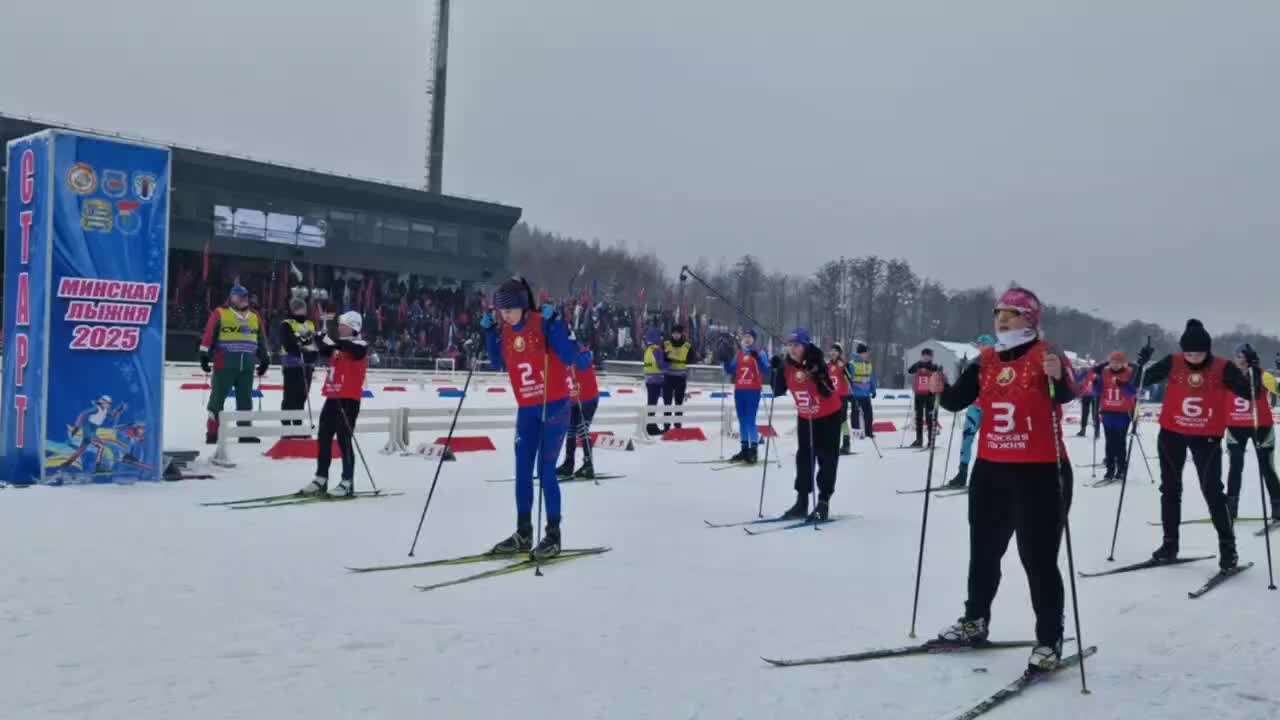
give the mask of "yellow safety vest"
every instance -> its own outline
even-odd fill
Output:
[[[315,334],[315,329],[313,323],[309,320],[300,322],[292,318],[289,318],[284,321],[291,329],[295,336],[301,337],[304,333]],[[314,343],[309,344],[314,346]]]
[[[669,341],[664,342],[664,350],[671,370],[676,371],[683,371],[687,369],[687,360],[690,350],[690,345],[687,341],[679,347],[674,345]]]
[[[259,317],[254,311],[246,311],[246,316],[242,318],[231,308],[223,307],[218,309],[219,317],[219,326],[216,338],[218,349],[225,353],[241,353],[256,354],[258,348],[259,326]]]
[[[662,369],[658,366],[654,352],[658,349],[658,345],[650,345],[646,347],[644,358],[644,373],[646,376],[651,375],[659,375],[663,374]]]
[[[858,360],[853,360],[850,365],[852,369],[853,383],[869,383],[873,372],[873,364],[870,362],[865,362]]]

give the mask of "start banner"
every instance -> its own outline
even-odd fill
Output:
[[[161,479],[165,299],[168,246],[170,155],[168,149],[64,131],[48,131],[9,142],[5,247],[3,403],[0,426],[3,435],[4,475],[0,479],[16,484],[106,482]]]

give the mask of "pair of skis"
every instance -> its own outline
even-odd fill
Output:
[[[620,474],[598,473],[590,478],[574,476],[558,478],[558,484],[564,484],[586,482],[596,482],[602,480],[622,479],[627,475]],[[485,481],[491,483],[511,483],[515,482],[515,478],[504,478],[502,479],[490,479]],[[538,480],[535,476],[534,481]]]
[[[939,498],[952,497],[968,494],[969,490],[968,486],[960,488],[954,488],[947,485],[942,485],[924,489],[902,490],[894,491],[898,494],[921,494],[927,492],[934,493],[934,496]]]
[[[980,643],[956,643],[932,640],[921,644],[896,648],[879,649],[842,655],[794,659],[782,659],[762,658],[774,667],[790,667],[848,662],[855,662],[915,655],[938,654],[953,654],[1015,648],[1030,648],[1036,645],[1036,641],[988,641]],[[1078,665],[1084,657],[1089,657],[1097,652],[1097,646],[1091,646],[1082,651],[1063,658],[1053,670],[1033,672],[1026,669],[1012,682],[971,707],[959,716],[956,720],[973,720],[1016,696],[1027,688],[1042,681],[1064,669]]]
[[[322,494],[318,495],[303,495],[295,493],[232,500],[201,503],[204,507],[224,507],[235,510],[267,508],[331,502],[346,502],[364,499],[382,498],[403,495],[403,492],[369,491],[359,491],[350,496],[342,496]]]
[[[1083,578],[1092,578],[1133,572],[1147,569],[1178,565],[1213,559],[1217,556],[1207,555],[1203,556],[1184,557],[1171,560],[1158,560],[1150,559],[1141,562],[1092,573],[1080,571],[1078,575]],[[1201,597],[1227,580],[1254,566],[1254,562],[1250,562],[1225,570],[1220,570],[1212,576],[1200,587],[1187,593],[1190,599],[1195,599]]]
[[[703,520],[707,527],[712,529],[735,527],[740,527],[749,535],[759,535],[808,527],[818,529],[822,526],[848,519],[856,519],[860,517],[856,515],[834,515],[825,520],[821,520],[811,517],[800,520],[782,517],[751,520],[747,521],[724,523],[714,523],[710,521]]]
[[[612,548],[605,546],[563,549],[558,556],[538,561],[528,558],[528,553],[497,553],[491,552],[440,559],[397,564],[356,567],[347,567],[348,571],[359,574],[409,569],[463,565],[517,559],[521,559],[494,569],[473,574],[452,580],[428,585],[414,585],[421,591],[428,591],[518,572],[560,563],[570,560],[609,552]]]
[[[1264,522],[1264,526],[1253,533],[1257,537],[1261,537],[1280,527],[1280,519],[1275,519],[1267,520],[1261,517],[1237,517],[1234,522],[1241,523],[1247,522],[1251,523]],[[1191,520],[1185,520],[1181,521],[1180,525],[1203,524],[1211,524],[1212,518],[1198,518]],[[1147,525],[1156,526],[1161,526],[1163,522],[1155,521],[1149,521]]]

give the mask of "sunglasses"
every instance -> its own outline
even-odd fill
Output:
[[[995,318],[1001,319],[1019,317],[1023,314],[1020,310],[1012,308],[998,308],[992,311]]]

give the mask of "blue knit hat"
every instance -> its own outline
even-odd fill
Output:
[[[250,294],[247,289],[237,284],[232,287],[230,291],[229,296],[234,297],[246,297]]]
[[[979,345],[982,346],[994,347],[996,343],[995,339],[989,334],[978,335],[975,342]]]
[[[533,308],[532,291],[522,278],[512,277],[501,284],[494,295],[494,304],[499,309],[519,309],[524,310]]]
[[[805,328],[797,328],[792,331],[788,338],[788,343],[793,344],[808,345],[812,344],[809,331]]]

